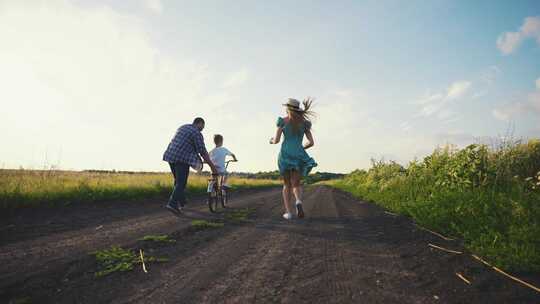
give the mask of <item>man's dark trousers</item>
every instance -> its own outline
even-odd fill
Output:
[[[180,207],[183,207],[186,201],[185,194],[185,190],[188,178],[190,167],[187,163],[177,162],[175,163],[169,163],[172,173],[174,177],[174,188],[172,193],[169,199],[168,205],[174,208],[178,208],[178,204],[180,204]]]

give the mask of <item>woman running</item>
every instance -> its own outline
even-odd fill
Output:
[[[304,211],[302,205],[302,192],[301,179],[309,174],[312,168],[317,166],[316,162],[304,151],[314,145],[314,140],[311,131],[311,119],[315,114],[310,110],[313,100],[308,98],[303,101],[303,110],[300,106],[300,102],[295,99],[289,98],[285,105],[287,114],[285,118],[279,117],[277,121],[277,129],[275,137],[270,139],[270,144],[278,144],[283,133],[284,138],[278,158],[278,166],[284,182],[283,193],[284,206],[286,211],[282,217],[288,220],[292,219],[293,215],[290,204],[291,198],[291,189],[296,201],[296,213],[299,219],[304,217]],[[303,140],[305,134],[308,142],[303,146]]]

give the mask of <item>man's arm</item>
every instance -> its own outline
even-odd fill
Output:
[[[213,175],[214,174],[218,174],[218,171],[214,164],[209,156],[210,155],[206,152],[205,152],[201,154],[201,155],[204,161],[210,166]]]
[[[210,166],[213,175],[214,174],[218,174],[218,171],[215,165],[212,161],[207,151],[204,143],[204,139],[201,133],[199,131],[198,133],[195,137],[195,146],[197,153],[199,153],[205,162]]]

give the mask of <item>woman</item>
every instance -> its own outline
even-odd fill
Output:
[[[304,108],[301,109],[299,100],[289,98],[286,104],[287,117],[279,117],[277,121],[277,129],[275,137],[271,138],[270,144],[279,144],[283,133],[284,137],[278,159],[278,166],[284,182],[283,191],[283,198],[286,211],[283,217],[288,220],[292,219],[293,215],[290,204],[291,196],[291,190],[296,200],[296,211],[298,218],[304,218],[304,211],[302,205],[302,192],[301,179],[309,174],[312,168],[317,166],[316,162],[304,151],[314,145],[314,140],[311,131],[311,123],[310,119],[314,114],[310,109],[312,105],[312,99],[308,98],[303,101]],[[305,134],[308,141],[306,145],[303,145],[303,140]]]

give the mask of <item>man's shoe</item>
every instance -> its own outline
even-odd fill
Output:
[[[283,218],[287,220],[291,220],[292,218],[292,214],[287,212],[288,213],[284,213],[283,216]]]
[[[296,205],[297,217],[300,218],[304,218],[305,214],[304,215],[303,207],[301,202],[297,202]]]
[[[164,207],[176,216],[179,217],[181,214],[181,209],[177,208],[174,207],[169,205],[170,204],[168,204]],[[182,208],[181,206],[180,208]]]

